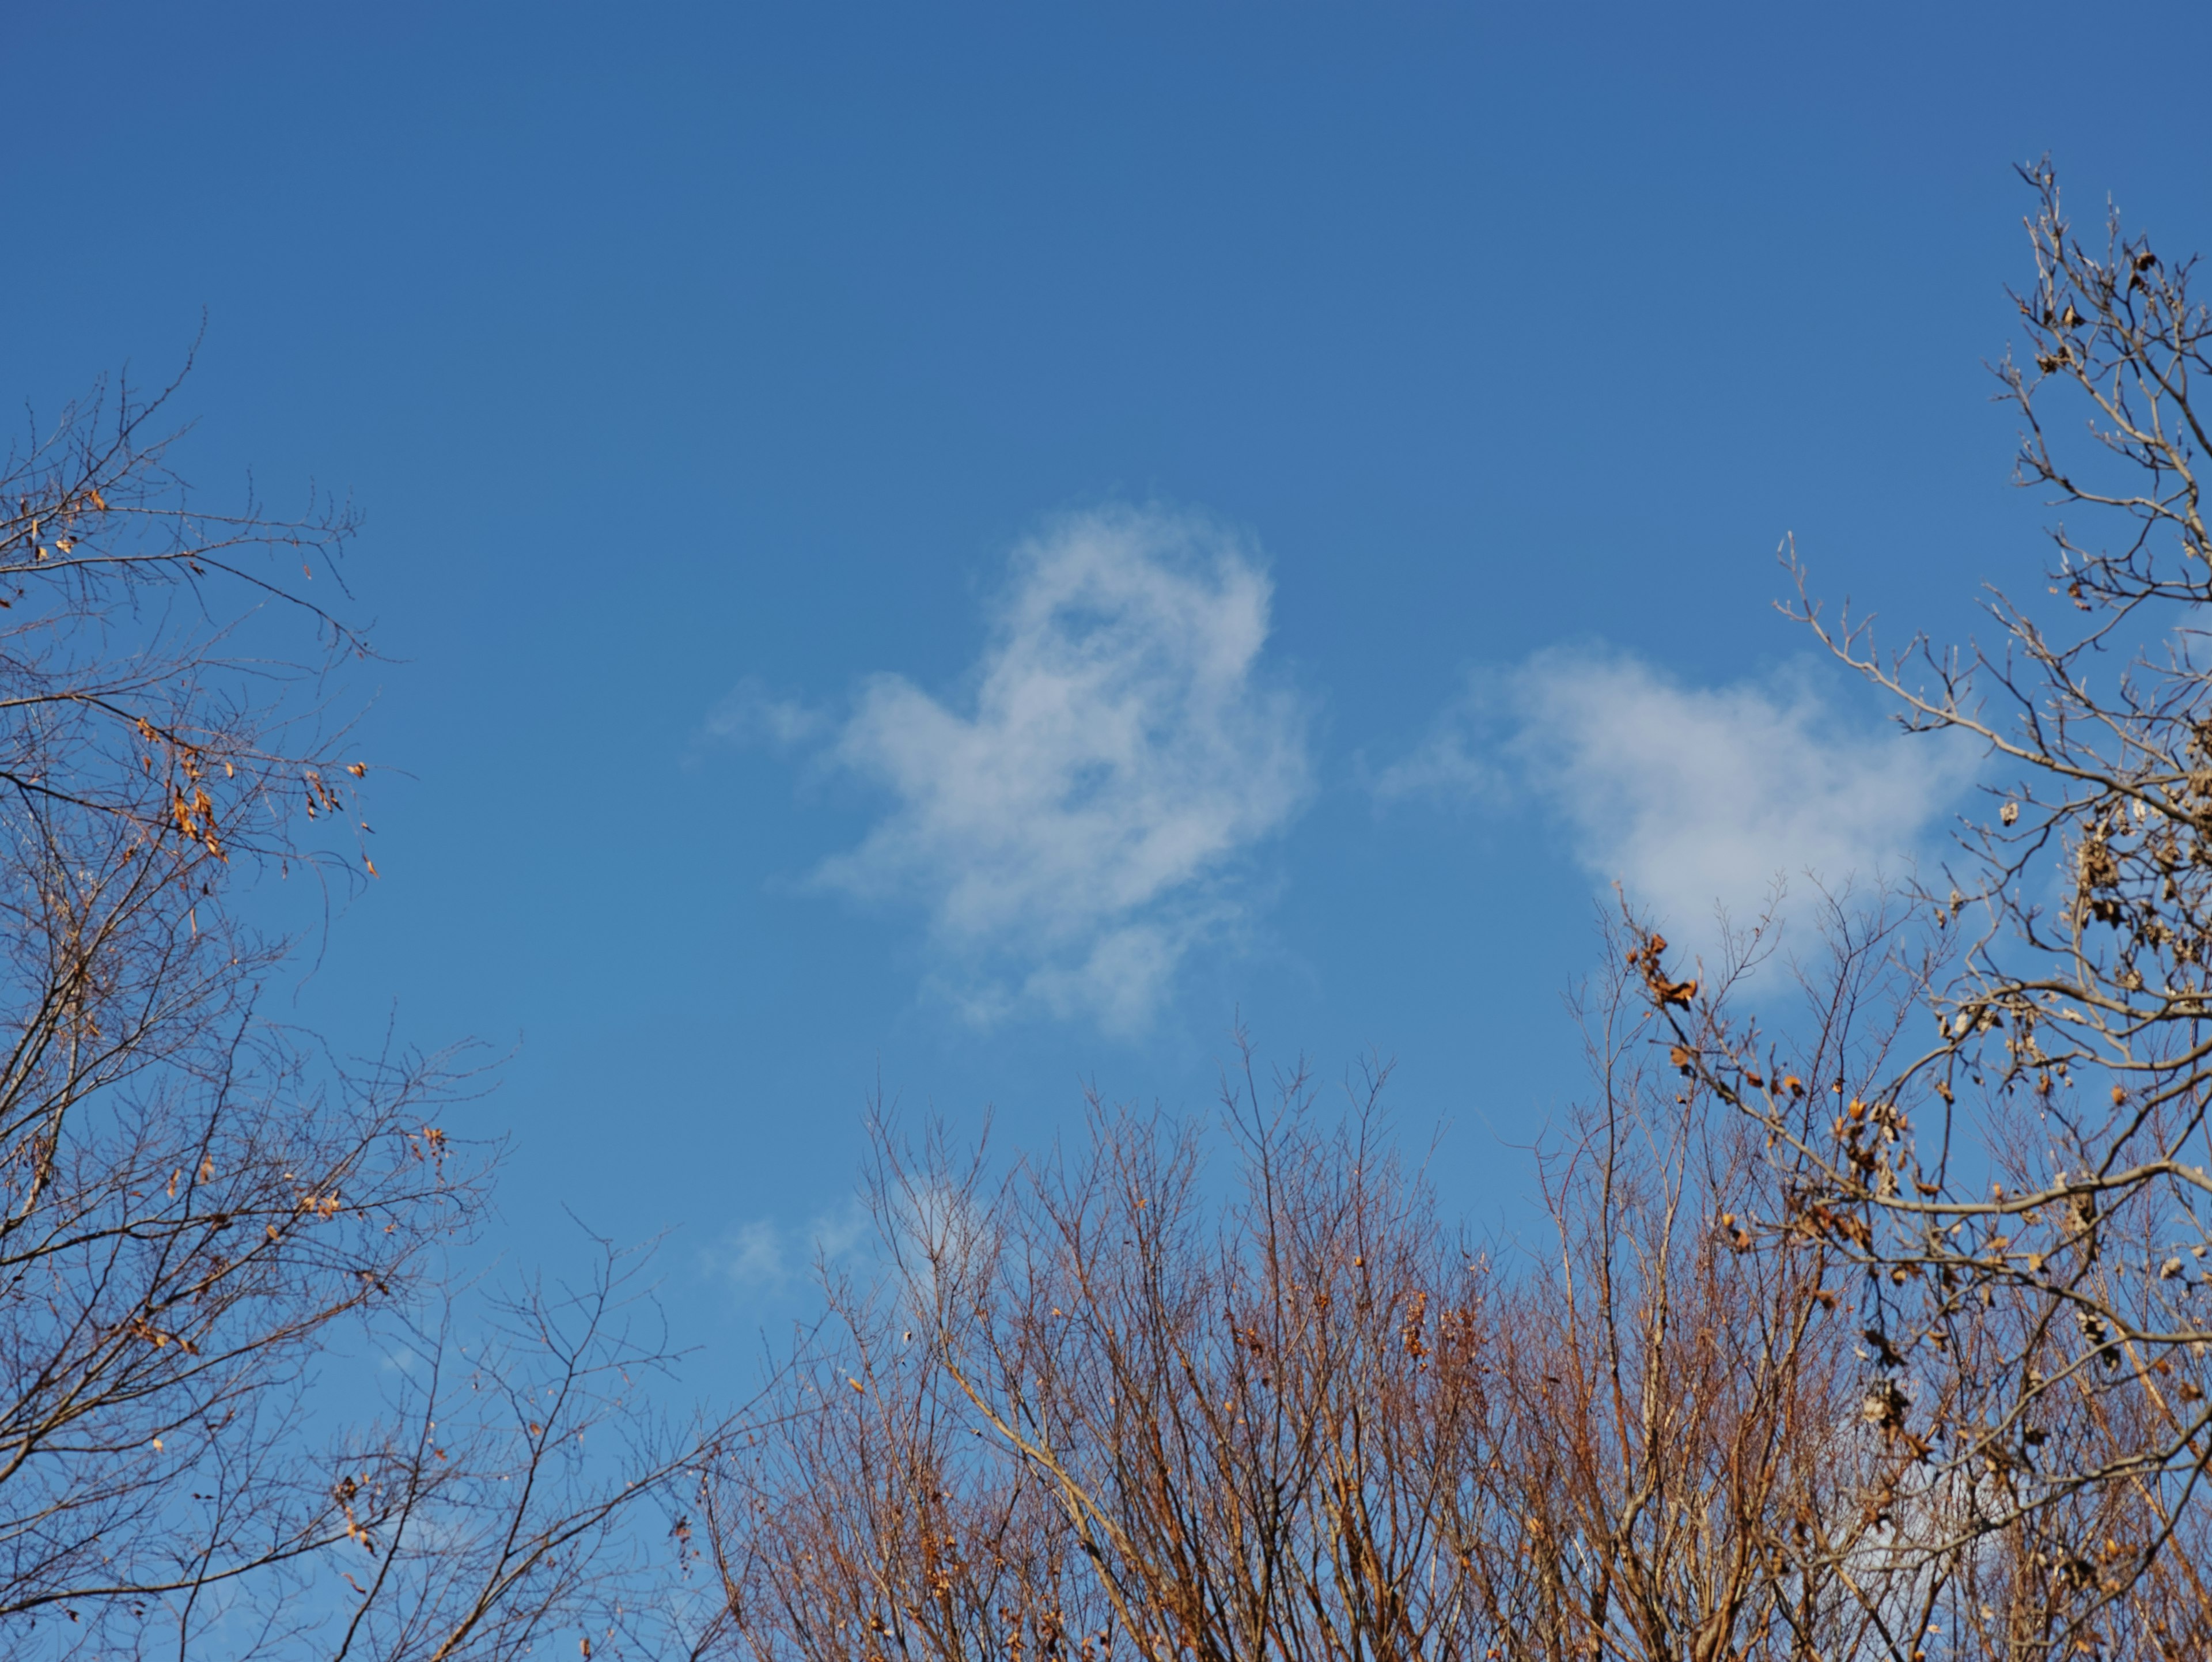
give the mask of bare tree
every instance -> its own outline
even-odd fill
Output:
[[[827,1324],[777,1399],[784,1418],[707,1475],[697,1498],[723,1616],[707,1643],[762,1659],[1147,1658],[1701,1662],[1741,1658],[1923,1662],[1928,1631],[1994,1574],[1957,1554],[1933,1564],[1917,1550],[1916,1446],[1869,1386],[1832,1251],[1814,1241],[1765,1251],[1746,1227],[1776,1180],[1756,1140],[1652,1063],[1640,976],[1619,959],[1582,1001],[1599,1090],[1537,1160],[1555,1232],[1549,1249],[1483,1251],[1443,1224],[1428,1187],[1393,1154],[1371,1091],[1332,1124],[1295,1073],[1264,1107],[1249,1062],[1225,1097],[1235,1171],[1210,1172],[1196,1129],[1093,1106],[1082,1145],[1001,1176],[936,1140],[909,1158],[886,1137],[872,1184],[884,1260],[878,1277],[831,1276]]]
[[[1538,1155],[1537,1175],[1557,1232],[1555,1251],[1513,1281],[1494,1343],[1495,1389],[1504,1408],[1492,1482],[1518,1531],[1470,1548],[1483,1569],[1516,1551],[1538,1572],[1510,1586],[1534,1605],[1498,1610],[1506,1658],[1712,1661],[1741,1656],[1911,1660],[1948,1585],[1948,1566],[1924,1567],[1898,1551],[1896,1482],[1914,1449],[1893,1431],[1887,1399],[1864,1394],[1848,1311],[1827,1281],[1839,1266],[1818,1241],[1761,1251],[1745,1225],[1771,1199],[1771,1173],[1755,1140],[1654,1056],[1650,1012],[1626,947],[1636,936],[1625,922],[1605,934],[1614,952],[1577,1000],[1596,1094]],[[1717,1001],[1760,944],[1755,934],[1718,976]]]
[[[1316,1129],[1304,1081],[1291,1078],[1272,1112],[1249,1090],[1234,1099],[1240,1172],[1219,1221],[1193,1133],[1092,1105],[1089,1146],[994,1182],[939,1142],[909,1162],[886,1140],[872,1190],[890,1270],[883,1284],[832,1283],[831,1341],[783,1400],[789,1419],[710,1485],[714,1552],[724,1570],[729,1641],[762,1656],[1204,1656],[1479,1655],[1478,1623],[1453,1555],[1480,1493],[1460,1455],[1481,1443],[1485,1385],[1472,1358],[1485,1329],[1485,1266],[1438,1225],[1425,1188],[1401,1172],[1363,1115],[1336,1133]]]
[[[118,393],[74,408],[10,456],[0,498],[0,1630],[10,1652],[215,1647],[235,1657],[343,1638],[382,1656],[511,1655],[550,1612],[581,1610],[592,1579],[578,1554],[635,1483],[554,1475],[579,1428],[631,1399],[598,1387],[634,1350],[605,1315],[609,1282],[582,1306],[536,1296],[507,1311],[508,1338],[469,1357],[420,1337],[474,1318],[441,1318],[447,1248],[467,1239],[482,1212],[489,1151],[457,1148],[436,1122],[467,1076],[465,1054],[386,1053],[350,1064],[268,1017],[262,993],[290,945],[249,926],[238,903],[254,878],[307,877],[324,897],[372,874],[354,792],[367,770],[333,711],[333,673],[368,645],[331,608],[350,516],[321,503],[297,520],[203,512],[168,469],[160,399]],[[321,1362],[398,1357],[415,1370],[392,1413],[347,1418]],[[512,1437],[454,1404],[454,1376],[515,1409]]]
[[[335,1493],[349,1527],[335,1611],[318,1614],[314,1635],[333,1657],[394,1662],[488,1661],[532,1655],[556,1635],[573,1638],[584,1656],[689,1654],[714,1616],[679,1584],[689,1525],[662,1540],[650,1525],[687,1482],[695,1482],[726,1429],[662,1426],[642,1394],[673,1359],[641,1279],[647,1257],[604,1245],[587,1281],[550,1290],[537,1281],[495,1300],[469,1343],[452,1301],[433,1306],[438,1327],[409,1326],[395,1351],[404,1377],[387,1412],[338,1448]]]
[[[2018,478],[2060,508],[2044,596],[1987,593],[1997,647],[1878,652],[1869,624],[1801,600],[1794,612],[1844,662],[1893,697],[1910,731],[1967,734],[1989,753],[1987,808],[1966,825],[1946,876],[1891,903],[1831,913],[1832,961],[1808,983],[1810,1017],[1765,1026],[1731,1016],[1651,946],[1638,963],[1674,1061],[1696,1087],[1750,1117],[1782,1162],[1783,1186],[1756,1233],[1775,1251],[1814,1243],[1863,1267],[1860,1310],[1899,1431],[1920,1444],[1914,1525],[1931,1554],[1993,1553],[2012,1565],[2013,1590],[1987,1619],[2015,1635],[2160,1655],[2200,1653],[2212,1629],[2203,1586],[2203,1470],[2212,1453],[2212,1310],[2205,1306],[2212,1160],[2204,1113],[2212,1098],[2212,692],[2197,616],[2212,593],[2212,550],[2199,500],[2205,433],[2197,405],[2212,318],[2189,294],[2194,262],[2168,260],[2111,214],[2095,242],[2076,235],[2048,163],[2027,170],[2034,282],[2014,298],[2025,349],[1995,366],[2002,397],[2024,423]]]

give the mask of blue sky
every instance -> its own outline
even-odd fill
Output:
[[[1715,891],[1744,900],[1775,868],[1893,867],[1936,837],[1966,763],[1900,745],[1774,612],[1777,542],[1792,532],[1824,590],[1955,634],[1982,580],[2032,581],[2037,511],[2007,488],[2011,425],[1986,399],[2026,253],[2014,163],[2051,150],[2085,217],[2110,193],[2172,249],[2212,245],[2211,143],[2148,77],[2203,57],[2212,25],[2185,9],[2162,20],[2155,59],[2083,6],[157,7],[91,4],[15,12],[9,58],[50,68],[9,152],[6,388],[46,410],[119,365],[163,376],[206,319],[185,466],[207,496],[335,486],[368,514],[350,576],[386,654],[364,728],[380,869],[289,1008],[341,1038],[481,1036],[514,1056],[459,1129],[514,1135],[501,1239],[519,1257],[561,1251],[566,1209],[623,1239],[659,1234],[678,1335],[717,1348],[763,1318],[812,1236],[842,1230],[870,1094],[1033,1144],[1073,1122],[1083,1090],[1202,1110],[1240,1014],[1265,1053],[1337,1076],[1371,1053],[1397,1059],[1396,1109],[1456,1201],[1502,1218],[1522,1202],[1524,1144],[1580,1082],[1559,993],[1592,956],[1591,908],[1614,877],[1693,928]]]

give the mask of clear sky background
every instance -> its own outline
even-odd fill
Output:
[[[1475,1216],[1510,1221],[1526,1196],[1524,1145],[1581,1084],[1561,992],[1593,959],[1592,911],[1616,876],[1693,936],[1716,895],[1745,904],[1775,871],[1893,869],[1940,843],[1963,763],[1886,736],[1873,706],[1775,615],[1777,542],[1793,531],[1823,590],[1953,635],[1985,578],[2033,586],[2038,511],[2008,488],[2012,423],[1987,400],[2027,259],[2014,163],[2051,151],[2085,219],[2111,195],[2172,253],[2212,246],[2212,139],[2175,88],[2212,46],[2212,15],[2050,6],[930,5],[84,5],[11,7],[4,389],[47,411],[108,370],[165,378],[207,318],[184,463],[211,502],[257,484],[280,509],[319,480],[366,510],[350,578],[384,652],[364,732],[380,882],[348,911],[288,1010],[348,1041],[479,1036],[515,1054],[455,1129],[513,1138],[501,1242],[518,1261],[566,1251],[565,1209],[624,1239],[657,1234],[677,1331],[717,1355],[789,1303],[811,1240],[844,1238],[870,1095],[1031,1146],[1076,1122],[1083,1092],[1203,1111],[1241,1015],[1264,1054],[1340,1078],[1370,1054],[1395,1058],[1397,1121]]]

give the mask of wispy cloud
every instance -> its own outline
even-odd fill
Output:
[[[836,726],[834,719],[827,713],[791,698],[776,697],[758,678],[746,677],[713,709],[704,726],[708,738],[740,745],[759,745],[783,752],[796,749],[823,738]]]
[[[989,641],[957,698],[940,698],[893,673],[871,679],[821,743],[820,760],[886,790],[891,806],[858,847],[824,861],[813,875],[821,886],[867,900],[917,904],[926,911],[941,987],[969,1018],[986,1023],[1024,1005],[1091,1016],[1112,1031],[1142,1028],[1192,947],[1245,915],[1236,879],[1254,845],[1285,825],[1308,795],[1310,771],[1303,715],[1296,698],[1262,674],[1272,588],[1254,550],[1239,536],[1200,516],[1124,508],[1064,516],[1015,551],[1005,588],[991,606]],[[744,688],[722,717],[735,735],[799,745],[821,732],[819,715]]]
[[[858,1200],[854,1198],[838,1209],[818,1215],[803,1228],[793,1228],[770,1219],[757,1219],[736,1227],[702,1254],[702,1269],[741,1290],[752,1293],[775,1292],[787,1288],[817,1261],[833,1261],[848,1257],[870,1234],[870,1220]]]
[[[1601,880],[1621,880],[1632,898],[1682,927],[1709,918],[1718,904],[1741,920],[1757,913],[1779,878],[1790,882],[1808,873],[1826,883],[1907,872],[1972,775],[1972,757],[1958,746],[1904,736],[1887,723],[1854,721],[1831,705],[1808,670],[1707,690],[1684,685],[1634,656],[1593,648],[1541,652],[1510,672],[1478,674],[1420,747],[1379,776],[1376,789],[1385,798],[1443,794],[1508,806],[1536,803],[1566,824],[1578,861]]]
[[[939,1275],[963,1275],[975,1256],[995,1249],[988,1217],[977,1211],[972,1197],[957,1187],[928,1182],[895,1186],[882,1195],[879,1213],[856,1194],[799,1227],[766,1216],[732,1227],[698,1256],[701,1271],[745,1296],[787,1293],[811,1279],[817,1269],[888,1272],[909,1280],[907,1294],[930,1303],[931,1278]]]

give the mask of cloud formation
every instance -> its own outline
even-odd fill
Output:
[[[1260,673],[1272,588],[1252,550],[1237,536],[1198,516],[1124,508],[1067,515],[1018,549],[966,697],[944,702],[896,674],[870,679],[823,753],[830,763],[885,788],[893,806],[857,848],[823,863],[817,882],[861,898],[921,903],[945,967],[943,983],[971,1017],[986,1022],[1027,1001],[1127,1032],[1145,1025],[1187,952],[1243,915],[1233,881],[1241,856],[1291,819],[1310,792],[1304,716],[1295,699]],[[764,729],[792,731],[780,713],[747,717]]]
[[[849,1199],[839,1208],[817,1216],[802,1230],[793,1230],[769,1218],[757,1219],[736,1227],[702,1255],[702,1267],[741,1291],[757,1293],[782,1290],[817,1262],[845,1259],[866,1239],[871,1229],[867,1215],[857,1199]]]
[[[739,745],[758,745],[783,752],[799,748],[824,736],[836,724],[827,714],[794,700],[774,697],[757,677],[746,677],[713,709],[705,724],[705,733],[712,739]]]
[[[1590,648],[1541,652],[1510,673],[1479,675],[1424,745],[1376,780],[1381,796],[1447,795],[1507,805],[1536,801],[1567,824],[1577,860],[1601,880],[1621,880],[1631,897],[1680,928],[1701,923],[1718,904],[1742,922],[1758,915],[1778,877],[1792,883],[1807,874],[1827,883],[1906,872],[1972,774],[1972,755],[1957,746],[1901,735],[1889,724],[1856,726],[1830,708],[1804,671],[1713,689],[1686,687],[1633,656]]]

